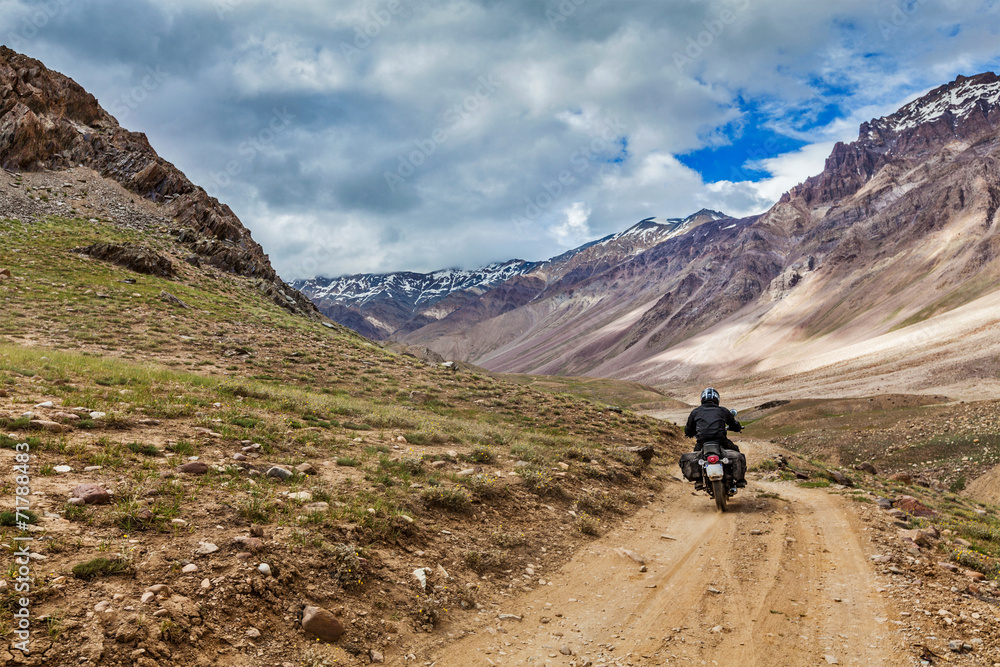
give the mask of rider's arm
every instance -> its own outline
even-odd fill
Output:
[[[742,431],[742,425],[736,419],[734,415],[730,411],[726,410],[726,419],[728,428],[734,432],[738,432]]]
[[[685,436],[690,437],[695,437],[696,433],[694,411],[692,411],[688,418],[685,428],[684,432]]]

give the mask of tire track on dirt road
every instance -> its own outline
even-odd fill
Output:
[[[820,489],[802,489],[791,483],[753,482],[731,501],[730,511],[720,514],[705,494],[692,495],[691,485],[673,480],[655,502],[585,549],[550,577],[551,584],[504,603],[501,609],[482,613],[484,624],[469,635],[427,656],[438,667],[471,667],[491,665],[597,665],[644,666],[678,664],[739,665],[766,667],[829,664],[826,655],[843,665],[909,666],[914,663],[890,620],[898,616],[876,588],[876,579],[859,537],[863,529],[845,499]],[[623,548],[644,555],[647,571],[619,550]],[[524,620],[497,620],[498,613],[515,614]]]

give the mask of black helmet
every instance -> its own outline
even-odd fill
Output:
[[[715,405],[719,405],[720,397],[718,392],[713,388],[709,387],[704,390],[701,395],[701,404],[711,403]]]

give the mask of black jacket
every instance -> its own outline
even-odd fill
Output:
[[[736,432],[742,431],[742,426],[728,409],[709,403],[696,407],[690,414],[685,429],[685,435],[689,437],[696,437],[699,444],[709,441],[716,441],[725,442],[727,438],[727,429]]]

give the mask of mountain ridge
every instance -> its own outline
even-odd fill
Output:
[[[407,334],[446,318],[467,307],[489,312],[497,310],[476,302],[483,292],[503,286],[504,293],[517,296],[506,305],[526,303],[545,291],[584,280],[594,273],[650,248],[668,238],[708,221],[730,218],[723,213],[705,208],[688,217],[671,219],[649,217],[624,230],[589,242],[544,261],[511,260],[493,263],[479,269],[444,269],[428,273],[400,272],[381,274],[359,274],[331,278],[319,277],[293,281],[292,286],[309,296],[328,317],[371,338],[380,339]],[[470,313],[463,310],[458,317],[468,317]]]
[[[836,144],[821,174],[803,180],[764,214],[732,223],[701,226],[569,285],[550,286],[543,296],[491,317],[448,328],[443,320],[399,337],[405,343],[423,345],[447,357],[470,361],[495,371],[616,377],[660,386],[732,381],[744,374],[770,378],[837,349],[850,347],[858,355],[866,355],[864,343],[962,306],[995,290],[1000,271],[997,212],[1000,207],[1000,101],[995,73],[986,73],[940,86],[894,113],[861,125],[858,141]],[[928,359],[928,372],[906,377],[914,390],[929,390],[935,383],[962,376],[959,366],[988,353],[990,346],[977,334],[957,331],[942,338],[942,345],[953,345],[958,363]],[[961,341],[964,337],[981,345],[977,352]],[[738,363],[712,364],[721,355]]]

